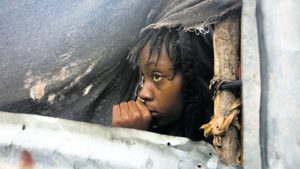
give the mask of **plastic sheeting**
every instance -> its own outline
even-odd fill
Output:
[[[112,104],[126,99],[130,95],[132,78],[132,71],[125,59],[146,19],[152,5],[153,1],[149,0],[119,0],[115,1],[105,0],[96,1],[92,0],[67,0],[63,1],[57,0],[27,0],[7,1],[1,1],[0,14],[0,110],[19,113],[27,113],[58,117],[101,124],[110,125]]]

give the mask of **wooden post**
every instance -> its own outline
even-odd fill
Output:
[[[215,27],[213,39],[214,47],[214,79],[227,80],[237,80],[237,69],[239,52],[240,32],[240,16],[231,16],[216,24]],[[232,163],[241,164],[241,158],[240,141],[238,137],[240,136],[239,132],[239,128],[231,124],[227,130],[224,135],[218,138],[218,140],[214,137],[214,142],[215,148],[221,160],[227,163]],[[219,119],[224,117],[228,117],[234,103],[237,99],[233,93],[228,90],[217,91],[214,101],[214,118]]]

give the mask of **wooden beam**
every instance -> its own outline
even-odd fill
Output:
[[[241,156],[240,131],[240,125],[238,119],[238,115],[240,112],[241,101],[231,91],[227,90],[217,90],[216,94],[214,98],[214,115],[212,119],[209,123],[202,126],[205,131],[205,135],[213,134],[214,138],[213,143],[216,150],[221,160],[227,163],[241,164]],[[221,21],[215,25],[213,40],[214,46],[214,77],[213,81],[219,82],[224,80],[228,81],[237,79],[238,73],[237,71],[239,54],[240,34],[240,16],[231,16]]]

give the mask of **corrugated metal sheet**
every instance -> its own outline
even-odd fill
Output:
[[[191,169],[204,168],[208,169],[225,168],[238,168],[238,166],[228,166],[221,163],[210,145],[204,142],[194,142],[185,138],[168,136],[142,131],[131,129],[113,128],[92,124],[35,115],[29,115],[8,113],[0,112],[0,169],[48,169],[52,168],[71,169],[122,169],[167,169],[172,168]]]

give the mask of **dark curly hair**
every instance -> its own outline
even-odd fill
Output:
[[[137,40],[135,46],[131,51],[128,58],[135,67],[138,65],[140,52],[143,47],[149,42],[150,46],[149,60],[155,48],[159,57],[160,55],[162,44],[165,43],[166,45],[167,52],[173,64],[174,75],[177,71],[181,71],[183,78],[183,97],[184,101],[183,106],[184,111],[179,122],[184,124],[184,131],[179,134],[175,134],[175,135],[187,137],[193,140],[199,140],[204,139],[203,134],[199,129],[201,125],[209,121],[211,115],[213,110],[212,93],[209,89],[209,83],[213,76],[213,52],[211,36],[212,34],[212,29],[208,29],[205,33],[199,33],[197,36],[195,32],[183,32],[176,29],[163,28],[156,30],[150,30]]]

